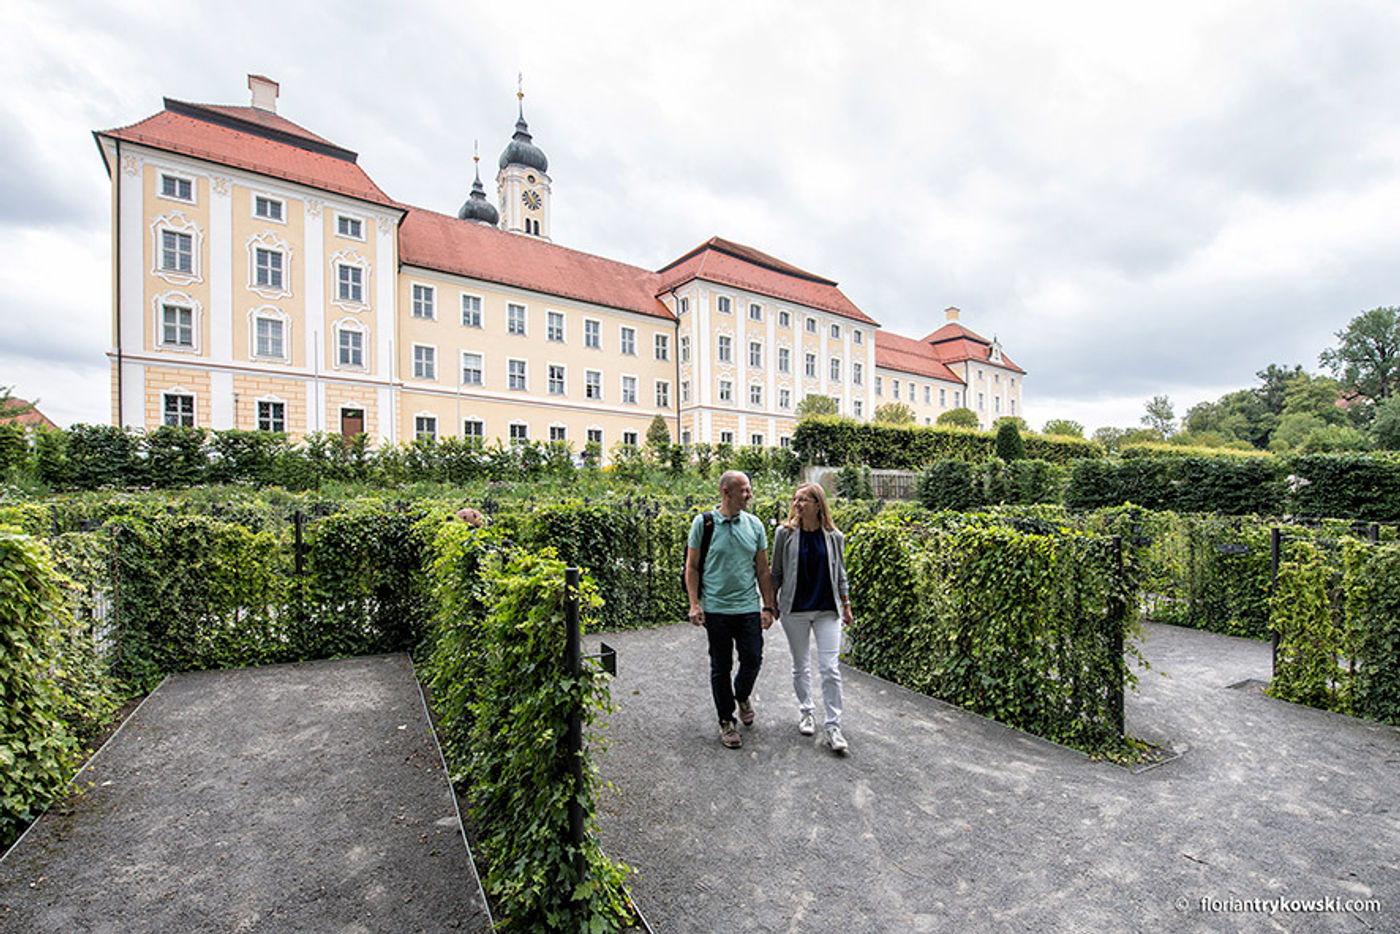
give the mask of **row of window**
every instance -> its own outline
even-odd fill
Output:
[[[434,346],[414,344],[412,352],[413,379],[434,382],[437,378],[437,350]],[[461,386],[484,386],[486,373],[486,357],[480,353],[461,351]],[[523,359],[507,358],[507,388],[516,391],[529,391],[529,362]],[[568,395],[566,365],[550,363],[545,365],[547,393],[551,395],[560,396]],[[603,374],[601,370],[584,370],[583,390],[585,400],[604,401]],[[637,404],[639,379],[636,375],[621,375],[619,401],[624,404]],[[654,398],[656,407],[669,408],[671,404],[671,384],[669,380],[656,379],[654,383]]]
[[[765,369],[765,356],[762,341],[750,341],[748,348],[748,366],[753,369]],[[717,362],[721,364],[733,364],[733,342],[730,336],[722,335],[717,338]],[[783,347],[777,349],[776,369],[778,373],[791,373],[791,349]],[[804,355],[804,374],[807,378],[818,379],[818,355],[807,351]],[[841,358],[832,356],[829,360],[828,379],[832,382],[842,381],[843,365]],[[852,361],[850,370],[852,384],[863,385],[863,363]],[[689,337],[682,337],[682,362],[689,362]]]
[[[160,252],[157,271],[191,276],[196,274],[194,262],[194,236],[190,233],[163,228],[160,232]],[[285,288],[287,265],[284,251],[266,247],[253,247],[252,282],[254,288],[281,290]],[[362,264],[337,261],[334,265],[336,277],[336,301],[363,306],[366,269]]]
[[[438,417],[430,415],[416,415],[414,421],[414,440],[436,440],[438,436]],[[529,423],[520,421],[511,421],[508,426],[508,439],[513,445],[530,441]],[[484,441],[484,421],[474,418],[463,420],[463,437],[468,440]],[[551,442],[569,442],[567,426],[554,424],[548,427],[547,440]],[[601,428],[591,427],[586,430],[586,442],[604,445],[604,434]],[[621,444],[636,447],[639,442],[639,433],[633,429],[621,432]]]
[[[411,315],[416,319],[437,320],[436,286],[412,284]],[[507,303],[505,324],[508,335],[529,336],[528,307],[519,303]],[[466,327],[483,328],[482,297],[475,295],[461,294],[461,324]],[[546,311],[545,337],[548,342],[567,343],[566,316],[562,311]],[[582,324],[582,336],[584,347],[603,350],[602,320],[584,317]],[[618,332],[618,352],[623,355],[637,356],[638,335],[635,327],[620,325]],[[670,360],[670,334],[656,333],[653,337],[653,355],[655,360],[664,361]]]
[[[160,177],[159,189],[162,198],[191,204],[196,203],[194,182],[192,178],[163,172]],[[258,219],[279,223],[286,223],[286,209],[284,200],[266,195],[252,194],[252,215]],[[364,241],[364,220],[350,215],[336,214],[336,232],[339,237]]]
[[[175,427],[195,427],[195,401],[193,395],[178,393],[164,393],[163,398],[163,425]],[[279,401],[268,401],[260,400],[256,402],[257,420],[257,429],[263,431],[286,432],[286,403]]]
[[[903,394],[900,379],[890,378],[891,395],[894,400],[914,403],[918,401],[919,384],[907,380],[903,387]],[[964,404],[962,391],[954,389],[952,393],[952,408],[961,408]],[[938,388],[938,407],[948,408],[948,389]],[[925,383],[922,387],[923,404],[932,405],[932,386]],[[884,397],[884,377],[877,375],[875,381],[875,396]],[[986,393],[977,392],[976,411],[986,411]],[[996,415],[1001,413],[1002,397],[996,394],[993,398]],[[1009,399],[1010,414],[1016,414],[1016,399]],[[1008,377],[1009,388],[1015,389],[1015,377]],[[999,383],[1001,374],[994,372],[994,382]],[[970,406],[971,400],[970,393],[967,400]],[[979,369],[979,378],[983,375]]]
[[[748,317],[750,321],[760,322],[764,320],[764,305],[751,301],[748,306]],[[733,315],[733,300],[728,296],[717,296],[716,307],[719,314]],[[777,327],[782,328],[792,328],[792,315],[788,310],[778,309],[777,314]],[[803,324],[806,333],[815,334],[819,333],[820,325],[819,320],[813,316],[805,316]],[[829,337],[834,340],[842,340],[842,324],[832,321],[829,325]],[[852,327],[851,338],[853,345],[863,345],[863,329]],[[689,297],[683,297],[679,300],[678,313],[683,315],[689,311]]]

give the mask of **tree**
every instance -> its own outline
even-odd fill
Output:
[[[901,402],[889,402],[876,407],[873,418],[874,423],[893,425],[912,425],[915,421],[915,414],[909,406]]]
[[[1007,415],[1001,416],[994,420],[993,425],[994,430],[999,430],[1003,424],[1011,424],[1015,426],[1018,432],[1023,433],[1030,431],[1029,427],[1025,420],[1018,416]]]
[[[1400,394],[1396,394],[1377,407],[1370,429],[1370,437],[1376,447],[1385,450],[1400,450]]]
[[[14,398],[12,394],[12,386],[0,386],[0,419],[10,419],[26,414],[34,410],[34,405]]]
[[[1366,399],[1378,405],[1400,392],[1400,307],[1378,307],[1353,318],[1343,330],[1336,332],[1338,346],[1325,349],[1319,356],[1319,361],[1334,372],[1346,392]]]
[[[1025,459],[1025,446],[1017,426],[1013,421],[1004,421],[999,425],[995,441],[995,448],[997,456],[1002,460],[1008,462]]]
[[[1145,413],[1140,420],[1143,424],[1156,431],[1164,438],[1168,437],[1176,430],[1176,418],[1170,398],[1164,395],[1154,396],[1145,406]]]
[[[971,428],[975,429],[981,425],[977,415],[972,410],[965,408],[955,408],[943,413],[936,418],[935,425],[942,427]]]
[[[647,443],[658,450],[670,444],[670,434],[665,418],[658,413],[651,421],[647,434]]]
[[[837,401],[829,396],[818,394],[808,394],[802,398],[797,407],[796,414],[798,419],[814,416],[835,415],[839,414],[839,407]]]
[[[1047,421],[1043,429],[1043,434],[1082,438],[1084,438],[1084,426],[1077,421],[1066,419],[1054,419]]]

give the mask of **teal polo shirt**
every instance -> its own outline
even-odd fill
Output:
[[[701,599],[702,608],[707,612],[731,614],[760,612],[762,606],[755,571],[755,556],[768,548],[766,530],[761,520],[745,510],[730,520],[714,509],[714,527],[704,566]],[[688,537],[687,546],[699,551],[703,532],[703,513],[694,519]]]

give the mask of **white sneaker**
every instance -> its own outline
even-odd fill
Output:
[[[810,736],[815,734],[816,729],[812,712],[802,712],[799,722],[799,732],[803,735]]]
[[[834,727],[826,730],[826,742],[834,753],[843,754],[847,752],[848,748],[848,744],[843,735],[839,727]]]

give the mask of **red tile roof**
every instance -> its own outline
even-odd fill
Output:
[[[469,277],[673,320],[670,310],[656,297],[662,291],[657,273],[560,246],[530,236],[502,231],[497,228],[410,206],[400,229],[400,260],[405,264]]]
[[[7,423],[12,422],[27,426],[47,428],[57,428],[55,424],[34,406],[21,414],[4,416],[0,416],[0,423]],[[26,400],[11,396],[8,400],[8,406],[12,409],[33,405]]]
[[[876,367],[963,384],[963,380],[942,363],[928,344],[882,330],[875,333]]]
[[[930,345],[935,357],[946,364],[973,360],[987,363],[1024,374],[1024,370],[1015,364],[1003,353],[1000,363],[991,363],[992,342],[956,322],[948,322],[934,332],[923,338],[922,343]]]
[[[662,292],[668,291],[692,279],[700,279],[827,311],[877,327],[878,323],[861,311],[841,292],[834,281],[817,276],[749,247],[715,237],[659,270]]]
[[[329,191],[384,206],[399,207],[356,163],[356,154],[327,142],[283,118],[254,108],[218,107],[185,104],[167,99],[165,110],[132,126],[94,133],[97,137],[131,142]]]

